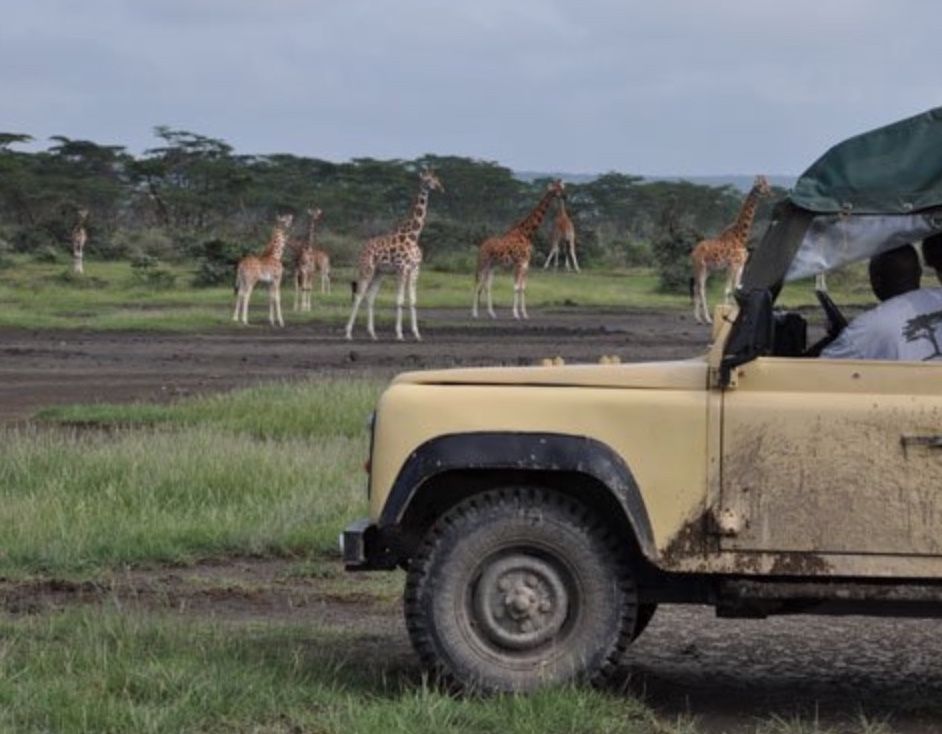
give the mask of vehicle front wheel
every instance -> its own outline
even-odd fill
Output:
[[[405,598],[405,614],[410,637],[424,664],[443,682],[465,689],[491,691],[528,691],[542,686],[581,680],[600,682],[614,673],[639,624],[636,588],[625,557],[625,547],[590,509],[570,497],[542,489],[514,488],[489,491],[463,501],[435,522],[409,566]]]

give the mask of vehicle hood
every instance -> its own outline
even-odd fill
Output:
[[[598,387],[685,390],[705,390],[708,385],[708,367],[705,357],[687,360],[609,365],[587,364],[552,366],[468,368],[407,372],[395,377],[395,383],[426,384],[546,386]]]

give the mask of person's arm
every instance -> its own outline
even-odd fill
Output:
[[[829,359],[899,359],[897,336],[893,330],[892,313],[887,309],[878,308],[857,317],[843,330],[836,340],[827,346],[821,353],[821,357]]]

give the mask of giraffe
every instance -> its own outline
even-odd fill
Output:
[[[554,220],[554,224],[551,236],[551,248],[544,264],[544,271],[553,260],[554,269],[558,269],[560,242],[564,242],[564,261],[566,269],[570,270],[570,258],[572,262],[572,267],[576,273],[580,271],[576,257],[575,248],[575,232],[573,223],[566,210],[565,198],[561,197],[559,201],[559,210]]]
[[[564,187],[562,181],[557,179],[549,184],[544,194],[534,209],[522,220],[504,234],[488,238],[480,244],[477,264],[472,316],[477,319],[480,298],[482,291],[486,291],[488,313],[492,318],[496,318],[492,301],[492,286],[495,266],[513,267],[514,285],[513,318],[528,318],[525,302],[526,280],[533,249],[531,239],[540,226],[553,199],[563,195]]]
[[[422,258],[419,240],[427,214],[429,193],[433,190],[444,191],[441,182],[432,170],[425,168],[420,172],[420,187],[409,217],[392,233],[372,238],[365,243],[358,256],[356,280],[353,286],[353,308],[346,327],[346,339],[352,340],[352,331],[362,299],[367,298],[368,320],[367,330],[371,338],[376,341],[374,326],[374,304],[384,273],[396,273],[398,283],[396,325],[396,339],[402,341],[402,312],[407,284],[409,289],[412,333],[417,341],[422,340],[417,326],[416,301],[416,289]]]
[[[331,266],[329,253],[325,250],[315,248],[313,252],[314,256],[315,270],[320,272],[320,291],[323,295],[331,293]]]
[[[733,291],[739,286],[744,265],[748,255],[746,245],[750,229],[761,197],[768,195],[772,192],[765,176],[757,176],[751,189],[744,200],[735,222],[723,230],[717,237],[702,240],[696,245],[691,254],[693,277],[691,281],[691,291],[694,301],[694,316],[698,323],[713,323],[708,311],[706,295],[706,285],[708,276],[711,271],[723,268],[727,268],[727,282],[725,296],[727,303]]]
[[[271,325],[284,326],[280,301],[280,286],[283,273],[282,257],[286,243],[287,232],[290,228],[293,221],[293,214],[283,214],[276,217],[276,222],[266,248],[260,256],[250,255],[242,258],[238,263],[235,286],[237,297],[232,321],[239,321],[241,308],[241,323],[248,325],[248,308],[253,288],[259,282],[267,283],[269,294],[269,320]]]
[[[86,223],[89,213],[88,209],[81,208],[77,210],[77,220],[70,233],[70,238],[73,254],[73,260],[72,271],[76,274],[84,274],[84,269],[83,259],[84,247],[87,241],[87,236]]]
[[[290,245],[294,251],[295,291],[294,311],[311,311],[311,293],[314,273],[318,268],[318,253],[327,259],[329,273],[329,259],[325,251],[319,250],[315,247],[316,237],[316,225],[322,219],[323,213],[320,208],[308,209],[309,223],[306,241],[295,241]],[[324,273],[322,269],[322,293]]]

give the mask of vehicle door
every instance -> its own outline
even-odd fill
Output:
[[[760,358],[735,369],[734,384],[724,391],[722,401],[720,511],[734,517],[736,530],[720,540],[722,549],[761,551],[812,551],[823,553],[942,555],[942,362],[890,362],[806,359]]]

